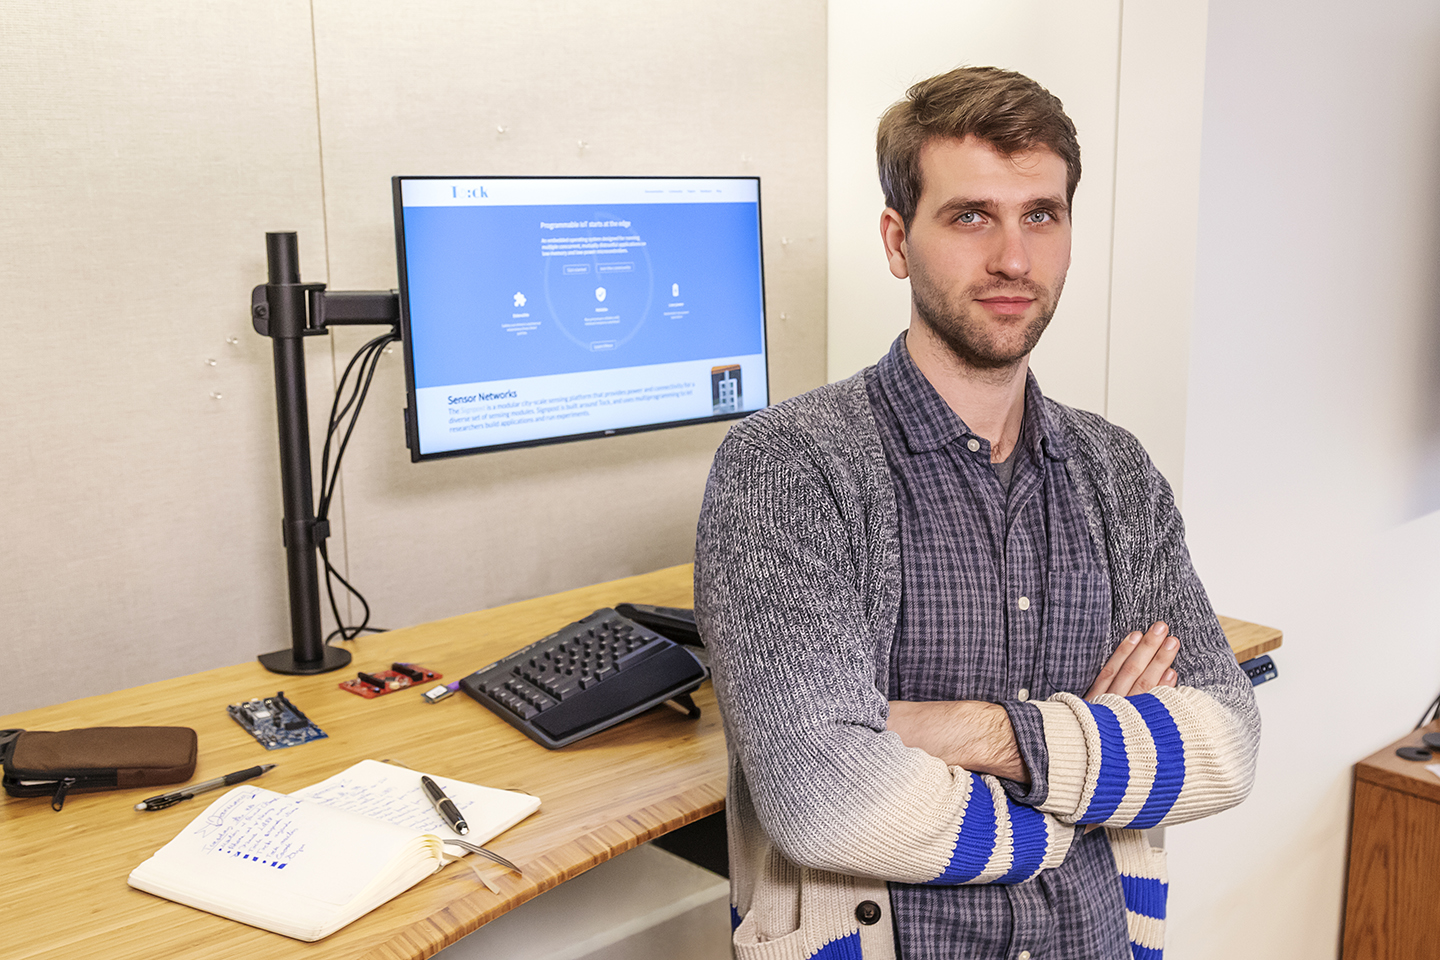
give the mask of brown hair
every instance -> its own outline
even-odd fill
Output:
[[[931,139],[975,136],[1008,156],[1040,145],[1049,148],[1065,162],[1067,170],[1067,204],[1071,202],[1081,174],[1080,149],[1074,124],[1064,112],[1061,101],[1036,82],[1020,74],[994,67],[962,67],[912,85],[903,100],[892,105],[881,118],[877,133],[877,165],[886,203],[900,214],[907,228],[912,224],[921,194],[920,153]]]

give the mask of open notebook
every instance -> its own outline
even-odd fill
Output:
[[[222,795],[173,839],[129,874],[129,885],[168,899],[304,941],[320,940],[395,896],[467,852],[444,841],[458,838],[422,794],[419,772],[367,759],[320,783],[286,796],[245,784]],[[488,788],[431,775],[460,808],[471,830],[463,839],[480,845],[538,810],[540,799],[527,794]]]

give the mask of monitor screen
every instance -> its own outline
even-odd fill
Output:
[[[407,438],[414,460],[734,418],[768,405],[768,387],[758,178],[395,177],[394,187],[402,330],[407,370]]]

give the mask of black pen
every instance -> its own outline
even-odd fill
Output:
[[[263,764],[229,774],[222,777],[187,786],[178,791],[146,799],[135,806],[136,811],[158,810],[162,809],[206,791],[232,785],[260,776],[274,768],[275,764]]]
[[[456,805],[431,778],[422,775],[421,780],[422,789],[438,813],[455,832],[463,836],[469,833],[469,827]]]

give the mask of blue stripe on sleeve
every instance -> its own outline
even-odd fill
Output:
[[[732,929],[732,933],[736,930],[742,921],[742,918],[740,914],[733,904],[731,904],[730,909]]]
[[[809,960],[863,960],[859,932],[857,931],[827,943],[810,956]]]
[[[1162,960],[1162,950],[1153,948],[1146,947],[1131,941],[1132,960]]]
[[[1139,914],[1161,920],[1165,920],[1168,885],[1158,879],[1134,877],[1121,874],[1120,879],[1125,903],[1127,908]]]
[[[967,882],[979,876],[988,864],[996,845],[996,813],[993,796],[978,774],[972,773],[970,795],[950,861],[942,873],[926,883],[930,885],[953,885]]]
[[[1130,769],[1121,726],[1113,711],[1103,704],[1087,704],[1096,723],[1101,743],[1101,763],[1095,790],[1087,810],[1078,823],[1104,823],[1112,816],[1122,801],[1129,783]]]
[[[1010,884],[1022,882],[1036,873],[1042,864],[1047,847],[1048,833],[1044,817],[1040,812],[1032,808],[1007,802],[1012,830],[1013,850],[1012,868],[995,883]]]
[[[1151,693],[1127,698],[1139,713],[1149,729],[1156,751],[1156,765],[1155,778],[1144,806],[1128,826],[1132,828],[1149,828],[1159,823],[1170,810],[1180,793],[1185,777],[1185,756],[1184,743],[1177,725],[1164,704]]]

